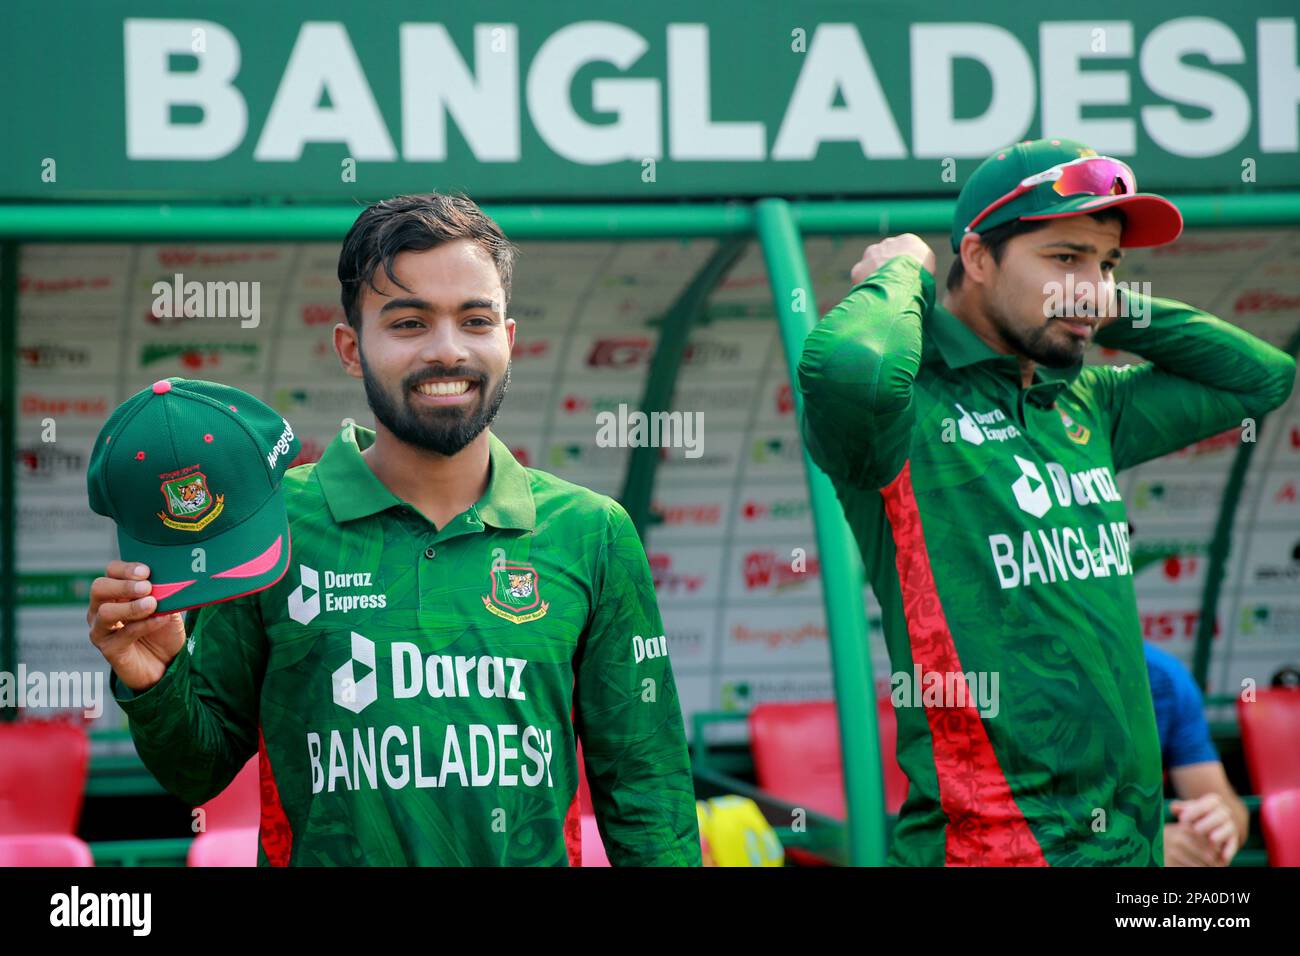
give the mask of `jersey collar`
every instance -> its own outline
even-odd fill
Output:
[[[377,478],[360,453],[374,442],[375,432],[371,429],[352,424],[343,428],[327,448],[316,465],[315,474],[334,520],[340,523],[375,514],[405,504]],[[480,500],[470,509],[484,522],[497,527],[531,531],[535,529],[536,513],[528,474],[506,447],[494,434],[489,433],[490,457],[490,476],[488,486]]]
[[[1019,361],[1015,356],[999,353],[993,349],[952,313],[936,302],[931,309],[925,324],[925,330],[936,348],[940,359],[951,369],[958,369],[984,362],[996,363],[999,370],[1018,383],[1020,375]],[[1026,390],[1027,398],[1049,407],[1056,396],[1076,378],[1082,367],[1082,361],[1069,368],[1051,369],[1040,365],[1036,367],[1036,381]]]

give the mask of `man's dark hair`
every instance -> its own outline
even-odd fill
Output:
[[[1016,219],[978,234],[982,244],[989,249],[995,262],[1000,265],[1008,243],[1015,237],[1034,232],[1046,227],[1053,220],[1032,220]],[[951,266],[946,282],[947,291],[955,291],[964,281],[964,267],[959,253]],[[1118,221],[1123,228],[1126,220],[1121,210],[1109,207],[1088,216],[1100,222]]]
[[[353,329],[360,333],[361,319],[358,304],[365,284],[374,290],[374,276],[381,266],[391,283],[403,289],[393,272],[394,258],[403,251],[421,251],[459,240],[471,240],[491,256],[499,273],[507,305],[510,297],[513,266],[517,248],[509,242],[498,225],[471,200],[463,195],[429,193],[397,196],[374,204],[361,213],[344,239],[338,263],[338,277],[341,287],[341,301],[347,320]]]

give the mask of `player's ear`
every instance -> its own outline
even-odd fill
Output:
[[[357,331],[348,323],[337,323],[333,330],[333,343],[335,350],[346,373],[352,377],[362,379],[363,375],[359,355],[359,339]]]
[[[515,338],[516,322],[511,318],[506,318],[503,322],[507,339],[508,349],[512,355]]]
[[[994,261],[991,252],[976,233],[968,233],[963,236],[958,251],[961,258],[965,275],[975,282],[983,284],[989,280]]]

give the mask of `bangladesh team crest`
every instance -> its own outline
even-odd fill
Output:
[[[1076,444],[1085,445],[1090,441],[1090,429],[1073,421],[1069,415],[1058,404],[1058,411],[1065,427],[1067,437]]]
[[[491,591],[482,597],[485,608],[492,614],[515,623],[522,623],[538,619],[547,613],[550,605],[541,599],[537,572],[531,565],[495,565],[490,573]]]
[[[213,521],[224,509],[224,495],[213,495],[208,486],[205,474],[195,465],[181,471],[162,475],[163,481],[160,488],[166,503],[166,511],[156,513],[160,520],[171,529],[199,532]]]

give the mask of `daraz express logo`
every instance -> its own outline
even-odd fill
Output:
[[[378,609],[386,607],[386,593],[340,594],[336,591],[372,587],[372,577],[370,573],[343,573],[330,570],[323,571],[324,585],[322,589],[322,574],[311,567],[300,565],[300,584],[288,597],[288,613],[291,619],[302,625],[310,624],[322,611],[322,593],[324,597],[324,611],[346,613],[356,609]]]
[[[1044,479],[1036,463],[1015,455],[1014,459],[1020,467],[1021,475],[1012,484],[1012,491],[1021,510],[1037,518],[1043,517],[1053,506],[1053,499],[1061,506],[1097,504],[1103,501],[1116,502],[1122,500],[1109,468],[1103,466],[1072,473],[1067,472],[1058,462],[1045,462],[1050,482]]]

